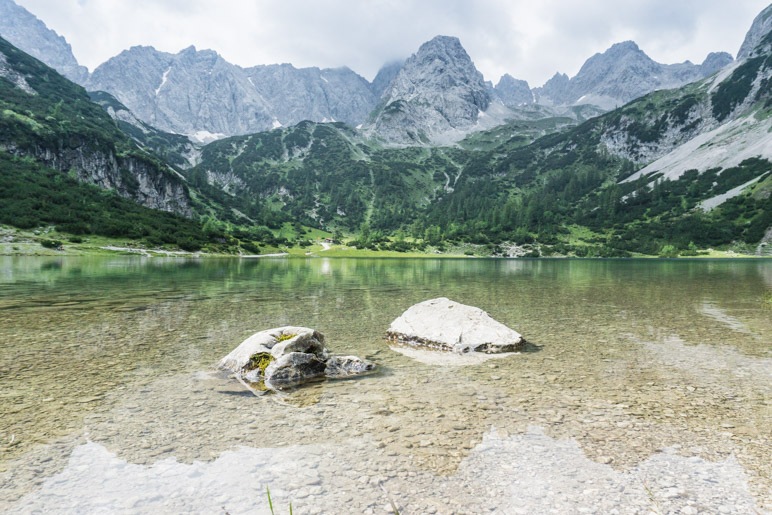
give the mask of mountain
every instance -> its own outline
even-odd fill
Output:
[[[188,135],[203,141],[226,136],[252,133],[297,123],[303,120],[330,121],[337,120],[356,125],[363,122],[376,103],[367,81],[347,68],[321,70],[317,68],[298,69],[289,64],[261,66],[244,69],[230,63],[211,50],[199,51],[190,47],[176,54],[160,52],[151,47],[133,47],[97,67],[86,86],[91,90],[103,90],[113,95],[142,121],[164,131]]]
[[[534,95],[527,81],[519,80],[508,74],[504,74],[500,79],[494,89],[494,93],[501,101],[505,106],[513,108],[528,104],[534,103]]]
[[[366,132],[391,143],[410,144],[425,144],[430,142],[453,141],[460,139],[476,125],[481,113],[487,110],[491,102],[491,97],[482,76],[456,37],[438,36],[420,47],[418,51],[406,61],[382,96],[380,105],[366,128]]]
[[[551,105],[593,104],[606,109],[617,107],[655,90],[676,88],[697,80],[710,76],[734,60],[728,53],[711,53],[701,65],[695,65],[688,61],[678,64],[667,65],[658,63],[651,59],[632,40],[613,45],[603,53],[596,54],[587,60],[576,76],[570,79],[565,74],[557,74],[542,87],[533,90],[538,102]]]
[[[248,78],[260,94],[269,104],[276,125],[293,125],[305,120],[324,122],[341,121],[353,127],[362,123],[376,104],[376,97],[371,90],[371,85],[363,78],[348,68],[320,69],[315,67],[298,69],[289,64],[256,66],[245,70]]]
[[[9,223],[6,205],[22,206],[14,202],[29,181],[48,186],[23,199],[32,210],[55,209],[60,218],[87,217],[91,228],[101,219],[70,205],[64,210],[52,206],[72,201],[48,196],[71,186],[75,178],[109,187],[140,202],[172,193],[179,211],[206,216],[207,231],[195,230],[184,240],[200,246],[214,242],[269,240],[289,226],[298,236],[306,226],[356,235],[356,246],[397,250],[432,247],[439,250],[458,242],[475,244],[495,255],[627,256],[634,253],[671,255],[719,246],[749,251],[772,236],[772,39],[767,8],[755,21],[735,62],[726,54],[710,54],[703,64],[659,65],[628,41],[590,59],[574,79],[559,73],[529,98],[525,83],[506,76],[495,86],[485,82],[457,38],[439,36],[421,46],[407,61],[385,66],[371,85],[348,70],[296,69],[288,64],[243,69],[226,62],[214,52],[190,48],[175,55],[135,46],[96,70],[91,80],[126,89],[121,97],[98,91],[90,96],[40,63],[7,45],[0,61],[0,222]],[[225,137],[199,148],[167,128],[155,129],[148,119],[207,134],[262,125],[270,131]],[[360,131],[342,118],[361,116],[370,101],[376,107]],[[299,116],[307,111],[325,119],[286,125],[279,116]],[[594,102],[611,102],[637,95],[635,99],[602,115]],[[339,109],[337,91],[349,88],[352,101]],[[180,175],[159,163],[150,151],[175,164]],[[125,217],[121,234],[134,230],[132,217]],[[664,89],[683,80],[689,84]]]
[[[754,20],[751,27],[738,52],[737,60],[750,58],[758,54],[767,52],[769,41],[768,37],[772,29],[772,4],[761,12]]]
[[[28,11],[11,0],[0,0],[0,35],[13,45],[52,67],[71,80],[79,84],[84,84],[88,76],[88,69],[79,65],[72,52],[71,47],[64,38],[52,30],[48,29],[44,23]]]
[[[220,193],[220,201],[255,220],[290,219],[309,225],[358,233],[357,245],[385,249],[432,245],[438,248],[460,241],[484,245],[494,254],[512,252],[586,256],[622,256],[634,254],[694,254],[697,248],[733,245],[748,250],[762,241],[772,225],[772,35],[761,36],[746,58],[731,64],[711,77],[678,88],[652,92],[610,112],[576,125],[571,118],[546,118],[546,110],[528,120],[514,120],[489,131],[476,132],[453,147],[423,146],[381,147],[341,124],[323,125],[307,123],[277,131],[219,141],[204,147],[200,164],[185,173],[193,185]],[[406,124],[388,125],[383,119],[389,103],[380,107],[381,122],[399,137],[419,127],[406,121],[409,114],[419,122],[435,122],[434,97],[444,94],[454,102],[471,98],[479,116],[485,103],[475,101],[474,92],[491,90],[478,77],[456,41],[440,38],[405,63],[384,97],[396,106]],[[452,127],[446,117],[436,133],[424,132],[426,139]],[[554,82],[571,85],[568,77],[558,76]],[[519,107],[536,111],[545,107],[532,104]],[[470,115],[459,126],[468,128],[473,123]],[[407,236],[409,240],[386,238],[388,234]],[[499,100],[489,98],[488,113]]]
[[[191,203],[187,186],[181,177],[158,162],[156,158],[139,150],[115,125],[112,119],[97,105],[91,102],[85,90],[69,81],[50,68],[0,38],[0,146],[0,150],[6,157],[27,158],[64,175],[69,175],[81,181],[112,190],[145,206],[184,215],[191,215]]]

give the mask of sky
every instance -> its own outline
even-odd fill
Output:
[[[193,44],[199,49],[212,49],[234,64],[246,67],[262,64],[291,63],[297,67],[349,67],[370,81],[384,63],[409,57],[426,41],[439,34],[458,37],[479,70],[495,84],[504,73],[528,81],[531,87],[540,86],[558,71],[574,77],[586,59],[618,42],[632,40],[655,61],[668,64],[689,60],[699,64],[711,51],[726,51],[735,56],[755,16],[769,4],[767,0],[551,0],[15,0],[68,40],[78,61],[91,69],[133,45],[148,45],[173,54]]]

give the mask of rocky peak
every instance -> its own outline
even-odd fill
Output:
[[[454,92],[479,110],[485,110],[490,102],[482,75],[476,68],[457,37],[438,36],[420,46],[417,53],[410,57],[399,72],[386,94],[388,101],[403,100],[427,95],[431,96]]]
[[[150,47],[133,47],[96,68],[89,85],[90,90],[103,90],[115,96],[142,121],[164,131],[188,135],[200,141],[207,141],[218,137],[254,133],[297,123],[303,120],[324,121],[343,121],[355,126],[363,122],[377,103],[368,82],[348,68],[329,69],[309,68],[298,69],[290,64],[256,66],[245,69],[230,63],[213,50],[199,50],[192,45],[176,54],[160,52]]]
[[[54,31],[49,29],[44,23],[28,11],[11,0],[0,0],[0,35],[13,45],[39,60],[50,66],[69,79],[79,84],[84,84],[88,76],[88,69],[79,65],[68,42]]]
[[[649,58],[645,54],[635,42],[631,40],[625,41],[613,44],[608,50],[601,54],[596,54],[596,56],[606,56],[611,58],[623,56],[629,54],[641,54],[647,58]]]
[[[613,44],[606,52],[596,54],[587,60],[578,73],[574,80],[588,88],[592,85],[597,84],[607,79],[617,79],[619,75],[624,75],[630,72],[638,76],[649,75],[655,75],[658,71],[658,64],[641,51],[637,44],[631,41]]]
[[[772,44],[772,38],[769,37],[772,30],[772,5],[769,5],[755,18],[749,31],[738,53],[737,58],[739,60],[745,59],[767,51]]]
[[[516,79],[508,74],[504,74],[500,79],[494,89],[495,93],[505,106],[510,107],[515,107],[534,102],[534,96],[527,81]]]
[[[700,66],[705,77],[712,75],[734,61],[733,57],[728,52],[710,52],[706,58]]]
[[[477,69],[457,37],[438,36],[420,46],[418,51],[406,61],[382,96],[381,108],[374,113],[374,121],[367,130],[390,142],[404,144],[448,142],[458,140],[475,127],[480,114],[488,108],[491,97],[482,75]]]
[[[347,67],[329,69],[311,68],[296,68],[290,64],[256,66],[245,70],[250,82],[270,106],[273,126],[292,125],[304,120],[323,122],[341,121],[355,127],[364,122],[378,101],[371,90],[371,85],[362,77]]]
[[[548,105],[562,105],[571,103],[570,84],[570,80],[567,74],[557,72],[540,88],[534,88],[534,96],[538,103]]]

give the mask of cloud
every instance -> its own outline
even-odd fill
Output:
[[[767,6],[767,0],[734,0],[730,8],[724,0],[645,0],[630,3],[613,0],[539,0],[369,0],[361,3],[348,0],[229,0],[221,2],[202,0],[16,0],[69,40],[78,59],[91,69],[132,45],[151,45],[162,51],[175,52],[189,46],[214,49],[230,61],[243,66],[288,62],[298,66],[338,67],[346,65],[371,80],[382,64],[411,55],[424,42],[438,34],[457,36],[486,78],[495,82],[504,72],[529,81],[532,86],[542,85],[556,70],[574,75],[588,57],[622,40],[634,39],[645,52],[660,62],[700,61],[711,51],[736,52],[755,15]]]

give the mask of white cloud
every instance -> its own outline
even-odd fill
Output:
[[[659,62],[702,61],[709,51],[737,51],[755,15],[767,6],[767,0],[734,0],[730,8],[725,0],[643,0],[631,3],[614,0],[539,0],[371,0],[360,2],[342,0],[132,0],[16,0],[69,41],[78,60],[91,69],[132,45],[148,45],[173,53],[191,45],[216,50],[228,60],[243,66],[287,62],[300,66],[336,67],[346,65],[370,80],[384,62],[409,56],[425,41],[438,34],[457,36],[486,78],[495,82],[504,72],[529,81],[533,87],[542,84],[558,70],[573,76],[587,58],[621,40],[634,39],[645,52]]]

